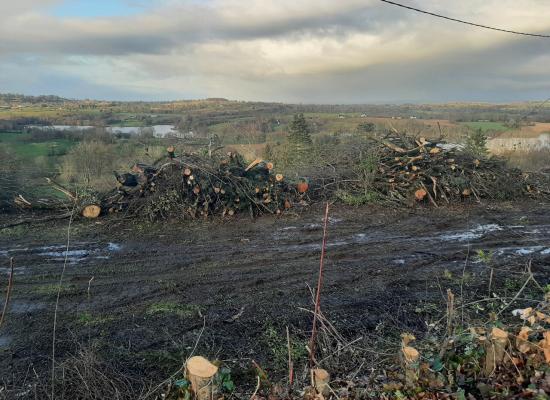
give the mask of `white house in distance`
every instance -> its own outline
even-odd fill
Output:
[[[154,125],[150,127],[107,127],[106,131],[112,134],[126,134],[135,135],[139,134],[143,132],[152,131],[153,136],[158,138],[162,138],[168,136],[175,136],[178,132],[173,125]]]

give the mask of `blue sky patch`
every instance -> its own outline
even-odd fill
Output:
[[[139,13],[143,11],[147,3],[152,3],[141,0],[65,0],[53,9],[53,15],[60,17],[82,17],[86,18],[101,17],[123,16],[127,16]]]

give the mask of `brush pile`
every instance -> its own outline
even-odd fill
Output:
[[[210,158],[193,155],[174,156],[174,148],[168,147],[169,160],[161,165],[153,165],[135,164],[130,173],[121,174],[115,173],[119,185],[117,189],[104,197],[100,208],[107,213],[117,213],[124,212],[131,215],[146,217],[151,220],[185,216],[193,218],[217,215],[223,216],[246,212],[253,216],[267,213],[277,214],[288,208],[301,197],[297,188],[288,184],[282,174],[273,174],[273,164],[258,159],[247,165],[239,154],[229,152],[225,157],[214,156]]]
[[[366,148],[370,155],[370,166],[358,169],[340,165],[341,171],[347,171],[332,179],[348,182],[345,186],[338,185],[348,193],[370,193],[370,198],[391,203],[410,205],[415,202],[427,202],[436,207],[441,205],[455,203],[470,199],[512,200],[527,196],[532,197],[549,194],[548,188],[541,184],[541,180],[533,175],[525,174],[518,169],[509,167],[504,160],[499,158],[477,157],[464,150],[462,146],[439,141],[431,143],[424,138],[415,138],[404,135],[392,134],[383,138],[373,137],[368,139]],[[311,185],[315,192],[319,185]],[[356,165],[362,163],[355,160]]]

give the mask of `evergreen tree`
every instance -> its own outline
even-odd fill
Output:
[[[303,161],[312,145],[311,132],[304,115],[301,112],[300,114],[296,114],[290,124],[289,135],[288,137],[290,154],[291,158],[295,161]]]
[[[475,156],[481,158],[486,157],[488,152],[487,147],[487,138],[485,134],[481,129],[477,129],[469,134],[466,139],[466,151]]]

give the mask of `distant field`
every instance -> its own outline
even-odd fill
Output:
[[[0,133],[0,144],[6,144],[15,152],[18,157],[28,160],[43,156],[47,157],[54,156],[58,156],[66,153],[75,143],[75,142],[64,139],[59,139],[38,143],[26,142],[27,135],[22,133],[12,132],[8,133]]]
[[[473,129],[480,129],[485,132],[490,131],[505,131],[509,129],[511,129],[499,122],[481,121],[479,122],[463,122],[462,124],[467,126]]]

